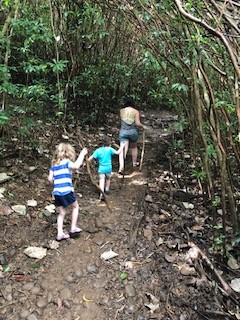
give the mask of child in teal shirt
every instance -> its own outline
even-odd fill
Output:
[[[90,157],[89,157],[88,161],[90,161],[94,159],[98,160],[98,164],[99,164],[98,168],[99,178],[99,187],[104,193],[104,190],[106,194],[109,194],[110,184],[112,173],[112,156],[115,154],[119,155],[123,149],[125,145],[124,143],[118,150],[116,150],[110,146],[111,140],[110,142],[110,137],[106,136],[104,136],[103,141],[103,146],[96,149]],[[102,193],[100,195],[100,200],[104,201],[104,197]]]

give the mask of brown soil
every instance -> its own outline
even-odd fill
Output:
[[[212,244],[211,217],[203,204],[203,199],[198,196],[198,182],[183,174],[181,164],[180,154],[174,152],[171,147],[176,128],[170,132],[168,125],[174,117],[166,112],[159,113],[149,110],[145,115],[145,123],[149,128],[146,134],[146,145],[142,170],[131,168],[131,157],[127,156],[127,166],[124,177],[117,174],[118,158],[113,161],[114,173],[111,185],[111,192],[107,199],[109,206],[98,200],[98,191],[91,182],[85,166],[74,176],[75,190],[80,204],[79,225],[84,230],[78,238],[60,242],[58,249],[51,249],[51,241],[55,239],[57,213],[47,213],[45,206],[52,204],[51,189],[46,182],[52,150],[61,138],[60,129],[53,133],[50,128],[46,128],[43,150],[36,150],[36,154],[26,152],[21,149],[17,157],[7,149],[2,164],[2,171],[13,177],[1,186],[5,188],[4,198],[0,200],[0,245],[0,266],[2,264],[0,298],[0,320],[52,320],[63,319],[72,320],[115,319],[134,320],[157,319],[191,320],[198,319],[236,319],[238,298],[235,293],[226,293],[224,286],[216,275],[216,270],[220,271],[221,277],[228,283],[232,277],[237,277],[237,272],[228,268],[222,259],[217,259],[210,250]],[[103,128],[99,128],[93,133],[83,132],[83,138],[91,153],[96,147]],[[30,246],[47,248],[47,256],[37,260],[26,255],[23,251]],[[13,213],[12,206],[17,204],[26,205],[30,199],[36,199],[37,207],[27,207],[26,216]],[[104,128],[116,138],[117,134],[116,120],[114,117],[108,128]],[[110,249],[119,255],[106,261],[99,256]],[[78,152],[80,148],[76,133],[72,132],[69,137]],[[70,212],[65,220],[65,229],[70,230]],[[93,176],[97,183],[96,165],[92,164]],[[191,256],[199,247],[205,255],[198,252],[198,257]],[[204,256],[208,256],[214,267],[213,271]],[[29,166],[34,166],[37,170],[30,171]],[[194,206],[186,209],[189,203]],[[187,190],[183,191],[183,187],[187,186]],[[141,138],[139,144],[141,153]]]

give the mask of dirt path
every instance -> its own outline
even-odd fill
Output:
[[[32,208],[26,216],[19,216],[10,211],[11,196],[2,201],[1,208],[2,213],[0,223],[4,231],[0,238],[2,249],[0,256],[0,264],[6,268],[1,274],[0,306],[2,313],[0,320],[53,320],[64,319],[69,320],[118,319],[128,320],[167,319],[216,319],[216,314],[223,302],[218,292],[212,300],[215,280],[204,278],[205,273],[203,268],[186,259],[189,249],[188,243],[189,237],[198,245],[209,245],[207,221],[208,217],[205,209],[195,198],[193,208],[188,209],[182,204],[192,202],[190,198],[174,199],[173,191],[176,186],[176,179],[169,169],[167,133],[163,125],[164,121],[169,115],[149,112],[146,118],[149,126],[143,168],[141,172],[136,168],[130,168],[130,157],[124,179],[115,172],[112,181],[109,201],[111,212],[107,208],[106,204],[98,200],[98,193],[91,184],[85,172],[80,173],[80,183],[76,185],[80,207],[79,224],[84,230],[78,238],[62,242],[57,249],[50,249],[50,242],[54,239],[56,232],[56,215]],[[51,202],[49,190],[45,190],[47,166],[42,166],[46,173],[33,172],[30,176],[23,175],[22,184],[14,182],[7,184],[8,192],[14,195],[16,203],[29,199],[38,199],[38,206],[43,207]],[[47,256],[41,260],[31,259],[22,252],[27,246],[47,247]],[[119,255],[106,261],[101,258],[101,254],[110,249]],[[71,221],[67,218],[65,226],[68,230]],[[113,167],[117,171],[117,158]],[[202,231],[205,224],[206,231]]]

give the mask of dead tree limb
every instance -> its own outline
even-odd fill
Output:
[[[190,257],[193,258],[197,258],[198,255],[200,255],[214,273],[220,282],[223,288],[223,289],[227,295],[232,296],[233,296],[234,293],[232,289],[229,284],[225,281],[209,259],[198,246],[197,246],[192,242],[188,242],[189,246],[193,249],[193,256]]]

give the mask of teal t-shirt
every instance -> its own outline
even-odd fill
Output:
[[[99,163],[98,172],[99,173],[104,173],[102,174],[111,173],[112,171],[112,154],[113,156],[116,152],[113,148],[109,146],[104,146],[106,147],[101,147],[95,150],[93,154],[94,159],[97,159]]]

